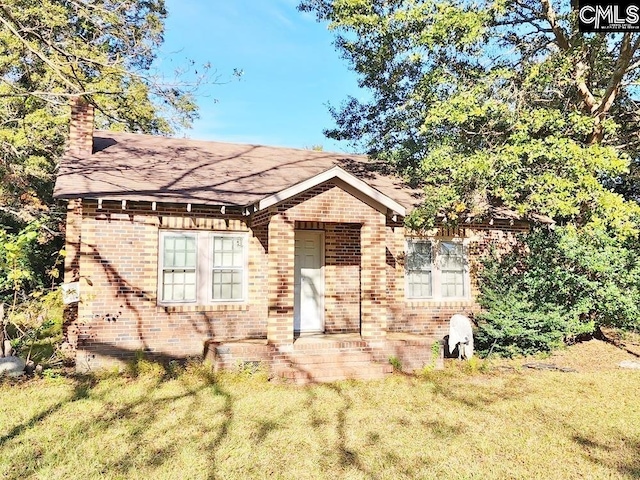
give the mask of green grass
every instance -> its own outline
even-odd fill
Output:
[[[262,375],[213,375],[203,367],[173,368],[168,372],[156,366],[144,364],[128,376],[46,378],[15,384],[0,384],[0,479],[120,478],[125,479],[345,478],[350,479],[455,478],[499,479],[510,478],[638,478],[640,474],[640,373],[615,369],[574,373],[490,368],[485,372],[449,364],[445,371],[431,371],[421,377],[395,375],[381,382],[344,382],[306,387],[268,383]]]

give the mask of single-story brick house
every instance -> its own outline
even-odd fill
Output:
[[[164,360],[205,354],[220,366],[260,361],[291,378],[313,377],[308,359],[312,354],[334,374],[315,377],[376,376],[389,368],[366,369],[363,361],[386,362],[396,356],[408,371],[433,361],[431,345],[445,336],[451,314],[477,310],[475,276],[479,258],[491,244],[512,245],[516,233],[528,231],[529,225],[510,210],[494,209],[485,221],[472,220],[458,228],[439,227],[426,236],[418,236],[404,228],[403,219],[420,200],[421,195],[361,156],[261,146],[198,141],[93,130],[93,108],[81,100],[72,106],[71,146],[61,164],[54,197],[67,202],[65,282],[80,282],[80,301],[69,309],[65,326],[67,341],[75,351],[78,369],[93,369],[129,358],[141,350]],[[337,362],[352,355],[351,369],[337,369]]]

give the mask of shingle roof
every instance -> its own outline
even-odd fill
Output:
[[[410,210],[420,201],[420,191],[410,188],[397,177],[383,174],[383,165],[373,163],[363,156],[285,148],[181,139],[134,134],[96,131],[94,135],[94,154],[86,157],[67,156],[62,160],[54,192],[55,198],[95,198],[136,201],[160,201],[211,205],[246,206],[337,166],[357,177]]]
[[[182,203],[243,207],[253,205],[268,197],[338,166],[405,207],[407,214],[421,202],[422,192],[409,186],[399,178],[387,172],[384,164],[374,162],[364,156],[277,147],[204,141],[105,131],[94,131],[93,155],[85,156],[66,155],[62,160],[54,190],[54,197],[59,199],[86,198],[117,200]],[[490,218],[510,220],[523,220],[515,211],[499,206],[489,206],[487,213]],[[532,220],[550,224],[555,222],[547,217],[532,214]]]

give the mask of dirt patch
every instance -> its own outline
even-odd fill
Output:
[[[564,349],[555,352],[547,359],[545,359],[545,363],[551,363],[559,366],[572,368],[580,372],[591,372],[613,370],[620,370],[619,363],[626,360],[637,361],[640,359],[628,345],[614,342],[609,339],[605,341],[603,340],[592,339],[569,346]],[[640,352],[640,346],[630,345],[634,347]]]
[[[565,371],[569,374],[571,369],[579,373],[614,371],[620,370],[619,364],[624,361],[640,362],[640,335],[626,334],[621,334],[615,331],[605,331],[599,340],[595,338],[577,343],[555,351],[549,355],[543,356],[534,356],[500,360],[494,357],[490,362],[492,371],[506,373],[527,370],[536,370],[524,368],[524,365],[541,364],[554,367],[545,370]]]
[[[621,331],[610,329],[601,329],[602,339],[624,350],[640,359],[640,333],[623,332]]]

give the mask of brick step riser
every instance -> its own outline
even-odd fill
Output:
[[[336,362],[310,363],[302,363],[290,362],[289,365],[291,368],[306,369],[310,370],[313,369],[344,368],[366,368],[370,366],[381,366],[384,364],[373,362],[369,362],[355,361],[351,362],[345,361],[338,361]]]
[[[386,369],[380,366],[362,365],[334,365],[319,367],[297,366],[292,364],[289,368],[295,371],[305,372],[310,375],[314,375],[326,372],[333,373],[344,371],[347,371],[352,374],[356,374],[359,372],[363,372],[372,370],[375,371],[381,371],[386,372]]]
[[[294,348],[292,354],[307,355],[316,355],[347,354],[371,354],[376,351],[368,347],[366,348],[357,348],[353,349],[337,348],[328,348],[306,349],[302,349]]]
[[[288,358],[292,363],[303,364],[324,364],[322,363],[360,362],[369,363],[376,360],[369,354],[347,354],[343,355],[331,354],[329,355],[294,355]]]
[[[322,343],[295,345],[294,346],[295,351],[302,351],[306,352],[315,350],[324,351],[329,351],[333,350],[342,351],[370,351],[371,347],[365,342],[336,342],[328,343],[324,342]]]
[[[355,373],[366,370],[379,370],[392,372],[393,368],[392,365],[378,363],[368,362],[366,363],[355,363],[351,365],[337,364],[302,365],[296,365],[284,366],[277,370],[286,372],[289,371],[326,371],[324,370],[334,371],[338,369]]]
[[[321,368],[313,369],[296,369],[294,366],[289,369],[278,372],[278,375],[284,378],[305,378],[318,379],[327,377],[346,378],[353,378],[365,375],[379,375],[383,376],[393,372],[392,366],[383,365],[370,365],[368,366],[344,367]]]
[[[355,355],[366,355],[372,357],[376,352],[364,350],[352,351],[329,350],[319,351],[299,351],[295,350],[288,355],[294,357],[310,357],[329,356],[333,356],[340,355],[338,356]]]
[[[314,346],[295,347],[291,354],[308,355],[346,354],[355,353],[365,353],[370,354],[374,352],[374,350],[368,346],[362,347],[333,347],[322,345],[322,347]],[[261,348],[251,348],[232,346],[217,347],[215,353],[219,355],[229,354],[236,355],[269,355],[269,349],[265,347]]]
[[[286,382],[292,385],[301,386],[312,385],[324,383],[328,383],[341,381],[346,379],[341,379],[327,378],[329,379],[313,380],[298,380]],[[361,381],[369,381],[382,380],[381,378],[373,377],[371,378],[354,378],[348,380]]]
[[[326,376],[314,377],[309,380],[310,382],[321,383],[333,382],[337,381],[350,380],[381,380],[386,378],[387,374],[383,373],[374,373],[376,374],[371,374],[355,375],[346,377],[342,376]]]

